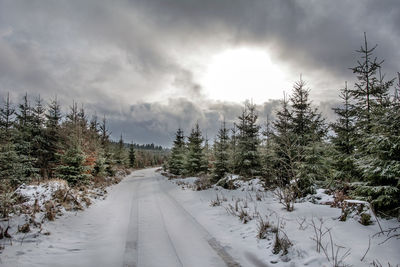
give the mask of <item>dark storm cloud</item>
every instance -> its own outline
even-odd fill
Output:
[[[342,75],[350,74],[347,68],[353,66],[355,61],[354,50],[360,47],[365,30],[368,34],[371,44],[379,43],[380,50],[379,55],[384,58],[400,58],[400,53],[397,47],[400,35],[400,7],[397,0],[381,1],[366,0],[362,1],[289,1],[273,0],[269,1],[259,0],[239,1],[223,0],[218,1],[208,0],[201,1],[191,0],[155,0],[145,1],[132,1],[137,3],[154,17],[157,25],[178,35],[184,31],[198,38],[205,38],[204,32],[209,32],[220,38],[225,37],[230,44],[268,45],[278,56],[300,68],[298,72],[306,72],[310,68],[323,68]],[[387,64],[388,72],[393,73],[397,70],[396,59]]]
[[[150,142],[148,140],[157,140],[158,144],[169,147],[174,137],[175,132],[179,128],[184,130],[185,135],[189,135],[190,131],[195,124],[199,123],[203,136],[208,138],[212,143],[222,122],[225,121],[227,128],[232,128],[235,122],[238,123],[238,117],[243,110],[244,104],[214,101],[198,104],[183,97],[178,99],[171,99],[166,103],[152,102],[154,103],[139,103],[131,106],[129,112],[123,114],[117,113],[111,115],[110,125],[113,130],[112,136],[116,139],[122,134],[127,143],[132,141],[140,143]],[[271,121],[276,117],[276,112],[281,106],[281,100],[270,100],[262,104],[256,106],[256,110],[258,117],[258,123],[263,129],[269,119]],[[334,120],[334,115],[332,109],[338,103],[323,102],[316,106],[323,114],[328,122]]]
[[[190,132],[191,128],[198,122],[205,136],[212,142],[222,122],[225,121],[228,128],[233,127],[233,123],[237,121],[237,117],[242,111],[243,105],[238,103],[234,103],[210,101],[199,104],[184,98],[171,99],[166,103],[139,103],[131,106],[129,113],[121,115],[120,113],[114,115],[110,121],[111,128],[114,129],[113,136],[116,138],[123,134],[125,140],[141,143],[156,139],[158,143],[165,146],[170,146],[171,142],[178,127],[182,128],[187,136]],[[272,100],[256,107],[260,124],[266,123],[267,117],[272,118],[279,104],[278,100]]]
[[[355,64],[357,56],[354,50],[359,48],[363,40],[363,31],[367,32],[371,45],[378,43],[377,55],[386,60],[384,70],[390,78],[399,70],[400,53],[397,45],[400,41],[400,6],[396,0],[380,1],[367,0],[359,1],[324,1],[302,0],[298,1],[262,0],[185,0],[61,1],[24,1],[0,0],[0,92],[3,97],[8,90],[16,101],[26,92],[35,97],[39,94],[48,98],[58,96],[65,106],[75,100],[85,104],[89,113],[105,114],[109,117],[111,129],[115,138],[122,132],[139,142],[156,142],[167,144],[178,126],[189,129],[197,120],[212,137],[222,118],[230,122],[240,113],[241,105],[207,100],[196,75],[196,68],[184,60],[191,57],[238,46],[252,46],[269,51],[273,60],[289,65],[296,76],[301,73],[311,80],[313,96],[317,102],[332,103],[336,101],[337,87],[353,77],[348,68]],[[259,107],[260,117],[265,118],[264,114],[272,114],[277,101]],[[330,114],[330,105],[323,105],[326,114]],[[177,98],[167,100],[172,94]]]

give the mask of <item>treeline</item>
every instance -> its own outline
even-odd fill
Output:
[[[110,141],[110,134],[105,116],[100,121],[95,115],[89,120],[82,104],[81,108],[74,102],[65,116],[62,114],[60,105],[57,99],[52,99],[47,106],[39,95],[32,105],[27,93],[23,98],[21,103],[16,106],[12,104],[8,94],[0,110],[0,174],[1,184],[0,192],[6,192],[13,189],[23,183],[53,178],[65,179],[71,186],[87,184],[96,179],[115,175],[116,170],[124,168],[140,168],[148,166],[161,165],[165,158],[165,153],[156,146],[149,145],[150,149],[144,150],[138,145],[131,144],[127,145],[123,142],[122,135],[118,143]],[[158,151],[153,152],[152,147]]]
[[[220,182],[229,174],[238,174],[244,178],[261,177],[267,186],[278,187],[281,200],[286,202],[288,210],[292,209],[290,202],[294,203],[295,199],[314,192],[317,183],[341,192],[345,195],[369,201],[377,211],[398,216],[400,209],[400,82],[395,86],[395,79],[386,80],[381,70],[383,61],[379,61],[374,55],[376,46],[370,48],[365,37],[365,43],[358,52],[360,57],[356,65],[352,70],[357,79],[353,87],[348,89],[347,82],[340,91],[341,105],[333,109],[338,118],[334,123],[328,124],[319,111],[313,107],[309,98],[310,91],[302,79],[295,83],[291,95],[283,99],[274,121],[267,120],[262,130],[258,123],[255,105],[247,103],[231,130],[222,122],[212,148],[205,142],[198,124],[191,130],[186,142],[183,130],[178,129],[167,167],[170,173],[183,176],[202,175],[209,178],[212,183]]]

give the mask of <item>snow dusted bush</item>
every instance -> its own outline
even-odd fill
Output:
[[[271,226],[268,220],[264,220],[260,217],[257,224],[257,238],[260,239],[266,239],[268,234],[269,229],[270,231]]]
[[[198,178],[194,183],[195,190],[198,191],[205,190],[211,188],[212,184],[210,178],[207,176],[202,176]]]

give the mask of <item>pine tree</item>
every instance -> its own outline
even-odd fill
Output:
[[[7,97],[3,105],[0,109],[0,128],[2,132],[1,139],[7,138],[7,139],[11,138],[11,128],[13,124],[14,114],[15,114],[15,110],[10,101],[9,94],[7,94]]]
[[[215,159],[213,171],[213,182],[217,182],[222,178],[228,173],[229,173],[229,141],[228,130],[226,127],[225,121],[221,124],[221,128],[220,128],[218,133],[217,138],[214,143],[214,155]]]
[[[231,130],[231,134],[229,150],[230,151],[229,164],[229,168],[231,173],[237,174],[238,172],[238,133],[236,125],[234,122],[233,127]]]
[[[187,150],[186,157],[184,165],[185,173],[189,175],[196,175],[205,173],[207,170],[206,168],[207,164],[202,145],[203,141],[202,133],[197,122],[195,126],[192,130],[188,138]]]
[[[100,132],[100,141],[102,148],[104,152],[105,164],[106,174],[109,176],[114,176],[115,172],[113,168],[115,163],[113,154],[111,151],[109,138],[110,134],[107,127],[107,121],[105,116],[103,116],[102,123],[101,123],[99,128]]]
[[[47,143],[44,125],[45,123],[45,109],[43,103],[43,101],[40,96],[36,99],[36,104],[32,111],[32,129],[31,127],[32,156],[36,158],[35,167],[40,170],[41,177],[48,178],[48,174],[47,171],[48,167],[48,163],[46,159],[46,153],[47,153],[46,149]]]
[[[377,71],[379,71],[384,61],[380,61],[374,56],[374,52],[377,46],[377,44],[371,48],[368,45],[366,34],[364,31],[364,46],[361,46],[360,50],[355,51],[360,54],[361,59],[357,62],[357,66],[351,68],[354,74],[356,74],[357,80],[354,89],[349,90],[351,96],[354,101],[354,107],[356,114],[356,130],[357,128],[356,136],[358,138],[357,142],[361,142],[363,133],[369,132],[371,125],[371,114],[373,111],[374,107],[378,106],[383,99],[387,97],[389,87],[393,84],[394,80],[384,82],[382,76],[377,78]]]
[[[259,134],[260,126],[256,124],[258,117],[255,110],[255,105],[246,103],[241,116],[239,116],[239,123],[237,126],[239,130],[238,151],[238,170],[239,174],[245,177],[252,177],[260,174],[261,164],[258,149],[260,142],[259,138]]]
[[[204,163],[205,165],[204,167],[205,171],[203,172],[207,173],[211,170],[212,166],[211,165],[214,160],[213,157],[212,148],[210,148],[208,136],[207,132],[204,141],[204,146],[203,150],[205,159]]]
[[[274,158],[273,162],[274,166],[273,171],[278,185],[282,187],[285,186],[296,179],[298,171],[297,169],[299,158],[299,154],[297,142],[298,142],[298,137],[292,132],[292,114],[289,108],[289,101],[284,96],[281,109],[277,111],[276,117],[277,117],[273,124],[275,130],[272,136],[273,144]]]
[[[135,151],[133,143],[131,143],[129,147],[129,166],[130,168],[134,168],[136,159]]]
[[[385,212],[397,216],[400,214],[398,208],[400,204],[400,110],[397,103],[392,102],[389,107],[382,106],[383,111],[381,116],[373,116],[371,119],[371,125],[370,132],[366,134],[363,144],[360,148],[362,152],[356,162],[357,166],[367,182],[356,189],[355,194],[370,202],[376,210]]]
[[[100,135],[100,141],[103,148],[104,149],[108,146],[109,142],[110,131],[109,133],[107,126],[107,121],[105,116],[104,115],[101,123],[99,127]]]
[[[292,132],[298,136],[298,141],[299,145],[304,147],[314,141],[321,141],[326,133],[326,127],[324,123],[322,116],[317,110],[312,108],[311,103],[309,99],[309,95],[310,89],[305,88],[306,84],[300,76],[300,80],[296,82],[293,87],[293,91],[290,97],[290,101],[292,110],[291,123]]]
[[[91,132],[96,134],[97,135],[99,131],[99,125],[97,115],[95,115],[97,114],[93,115],[90,121],[90,124],[89,128],[91,131]]]
[[[183,131],[179,128],[176,133],[176,137],[175,138],[173,147],[172,147],[170,159],[168,161],[168,166],[169,172],[175,175],[182,175],[184,171],[184,164],[186,149]]]
[[[125,161],[125,148],[123,138],[121,133],[120,139],[116,148],[116,150],[114,155],[116,164],[121,165],[123,165]]]
[[[92,171],[92,175],[96,177],[103,177],[107,175],[106,167],[106,160],[103,152],[100,153],[99,152],[96,158],[94,166]]]
[[[12,142],[8,141],[9,142],[2,142],[0,145],[0,183],[8,184],[14,187],[24,182],[28,182],[29,178],[26,174],[26,167],[24,164],[24,158],[20,157],[17,152],[15,146]]]
[[[61,165],[57,168],[57,172],[59,177],[65,180],[72,185],[82,184],[86,184],[91,176],[88,173],[88,168],[84,165],[85,159],[85,155],[82,150],[79,144],[79,140],[72,140],[72,144],[64,153],[61,158]]]
[[[385,82],[381,70],[384,61],[379,61],[373,55],[377,46],[369,48],[365,32],[364,35],[364,46],[357,52],[361,54],[361,59],[356,67],[351,70],[356,74],[358,81],[355,85],[354,89],[350,91],[352,99],[355,103],[353,107],[355,111],[355,124],[356,132],[354,136],[355,156],[355,163],[365,183],[354,190],[355,195],[370,202],[377,210],[388,212],[398,207],[400,198],[399,177],[400,173],[399,154],[399,111],[395,101],[391,101],[389,94],[389,89],[394,84],[394,79]]]
[[[269,116],[267,116],[267,120],[265,125],[265,129],[262,133],[264,140],[263,147],[262,145],[261,159],[262,165],[261,174],[263,178],[265,185],[272,185],[275,181],[275,163],[274,146],[273,131],[272,124],[269,118]]]
[[[16,125],[17,133],[15,139],[15,147],[16,151],[22,162],[24,167],[24,174],[21,180],[28,180],[32,178],[37,178],[39,177],[38,173],[39,169],[34,166],[37,160],[33,155],[33,146],[32,142],[33,134],[33,120],[32,109],[30,106],[27,93],[23,98],[23,103],[19,104],[18,108],[18,112],[16,114]]]
[[[26,181],[24,172],[25,170],[22,159],[18,154],[14,143],[15,141],[15,132],[12,127],[13,123],[13,117],[15,110],[12,106],[10,101],[9,94],[7,94],[7,97],[0,109],[0,178],[2,186],[10,185],[14,187],[19,184]]]
[[[78,107],[76,102],[74,101],[73,100],[71,107],[70,105],[70,110],[68,114],[66,116],[67,121],[75,127],[78,125]]]
[[[317,180],[326,179],[326,169],[323,168],[325,159],[322,142],[327,130],[324,120],[316,108],[312,108],[309,98],[310,89],[306,88],[306,84],[300,76],[300,80],[295,83],[290,99],[292,112],[291,121],[291,132],[295,135],[297,140],[298,162],[297,184],[299,188],[300,195],[305,195],[313,192],[312,184]]]
[[[48,110],[46,114],[46,123],[45,136],[46,140],[45,149],[45,154],[44,156],[46,164],[44,167],[46,167],[49,177],[53,177],[54,172],[56,167],[60,161],[59,155],[61,138],[60,131],[60,121],[62,117],[61,113],[61,109],[59,104],[57,98],[54,98],[49,105]]]
[[[350,96],[347,86],[347,81],[344,88],[340,90],[340,97],[342,101],[342,106],[333,109],[338,118],[336,122],[331,124],[331,127],[336,134],[330,138],[333,146],[333,150],[332,155],[333,159],[334,179],[342,181],[349,182],[359,178],[359,173],[357,172],[354,160],[354,146],[353,137],[355,132],[354,111],[352,108]]]

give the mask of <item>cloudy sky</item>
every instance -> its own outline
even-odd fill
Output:
[[[301,74],[308,83],[313,101],[329,117],[331,113],[329,108],[337,103],[337,90],[347,81],[352,82],[354,78],[349,68],[355,65],[358,55],[354,52],[363,43],[363,32],[366,31],[371,45],[378,44],[376,56],[385,60],[384,71],[388,77],[395,77],[400,61],[400,6],[397,0],[387,1],[362,0],[358,1],[272,0],[140,0],[127,1],[85,0],[56,1],[50,0],[0,0],[0,92],[2,99],[9,91],[15,104],[26,91],[33,99],[39,95],[47,99],[57,96],[65,108],[74,100],[84,104],[88,112],[107,116],[114,139],[122,133],[127,141],[142,143],[152,142],[163,145],[169,145],[178,126],[188,131],[197,120],[211,139],[222,119],[232,122],[240,112],[243,102],[247,99],[257,103],[261,122],[276,109],[283,92],[290,93],[292,84]]]

